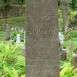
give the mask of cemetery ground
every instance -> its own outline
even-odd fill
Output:
[[[24,32],[22,31],[19,32],[18,27],[22,24],[23,25],[24,25],[23,21],[24,23],[24,17],[23,16],[17,17],[10,18],[7,20],[11,26],[11,29],[13,25],[14,29],[17,28],[16,30],[11,31],[10,36],[10,41],[8,40],[9,41],[5,41],[4,37],[5,39],[5,32],[1,25],[4,23],[4,19],[0,19],[0,77],[25,77],[25,57],[23,55],[23,51],[22,47],[23,49],[22,45],[24,44]],[[16,35],[19,34],[21,35],[21,43],[17,44],[16,43]],[[20,22],[21,20],[21,23]]]
[[[25,59],[23,55],[22,56],[22,52],[21,45],[25,43],[23,43],[24,40],[23,39],[24,34],[21,29],[21,32],[18,32],[18,27],[20,26],[21,28],[21,24],[23,27],[25,23],[24,24],[25,20],[23,19],[26,19],[22,16],[18,17],[14,17],[10,18],[7,19],[8,24],[11,26],[11,29],[13,25],[14,29],[17,27],[17,31],[11,31],[11,33],[10,37],[11,41],[4,41],[5,32],[1,30],[3,29],[0,25],[0,41],[1,39],[0,44],[0,77],[25,77]],[[72,55],[75,54],[77,54],[77,30],[73,30],[71,31],[67,34],[65,36],[64,43],[63,41],[62,48],[66,49],[66,52],[64,52],[64,55],[61,55],[60,65],[60,77],[77,77],[77,71],[76,66],[77,68],[76,64],[77,66],[77,61],[75,62],[75,66],[73,63]],[[16,34],[21,34],[21,43],[17,44],[16,43]],[[60,24],[59,22],[60,28],[59,26],[60,30],[62,26],[62,19],[60,18],[59,20]],[[4,19],[0,19],[0,24],[1,26],[4,22]],[[73,16],[71,14],[71,20]],[[73,65],[74,66],[76,67],[74,69]],[[61,54],[61,52],[59,53]],[[77,57],[76,58],[77,60]]]
[[[0,75],[2,77],[6,76],[7,77],[25,77],[25,58],[21,55],[22,51],[21,47],[20,47],[23,42],[19,43],[21,44],[16,44],[16,41],[15,43],[16,40],[14,42],[9,41],[5,42],[7,41],[3,41],[3,38],[4,34],[5,36],[5,32],[4,31],[0,31],[0,39],[1,41],[2,40],[1,42],[0,40]],[[76,53],[77,53],[76,49],[77,47],[77,37],[73,37],[72,39],[69,34],[70,39],[66,38],[62,45],[62,47],[65,47],[66,49],[67,57],[63,59],[60,60],[60,77],[77,77],[77,69],[73,69],[72,64],[72,55]],[[17,32],[13,32],[12,31],[11,36],[14,34],[17,34],[15,33]],[[17,38],[15,36],[17,35],[15,35],[13,39],[13,40]],[[72,49],[69,48],[71,48],[71,44],[73,44]],[[68,37],[66,34],[65,38],[67,36]],[[72,51],[73,49],[73,53]]]
[[[62,46],[66,49],[65,56],[66,57],[62,57],[64,58],[60,60],[60,77],[77,77],[77,61],[75,61],[75,59],[77,60],[77,56],[72,57],[74,56],[72,55],[77,55],[77,37],[75,37],[68,40],[65,40]],[[75,63],[74,65],[74,60],[75,62]]]
[[[0,41],[1,39],[0,44],[0,76],[3,77],[1,76],[5,77],[3,76],[10,77],[25,77],[25,59],[23,55],[22,57],[22,50],[20,46],[25,43],[23,43],[23,41],[24,40],[20,40],[22,41],[20,44],[16,44],[16,34],[19,33],[23,36],[24,36],[23,33],[23,32],[12,31],[11,34],[11,40],[14,40],[14,42],[10,41],[4,41],[5,32],[4,31],[0,31]],[[63,58],[65,59],[61,59],[60,62],[60,77],[77,77],[77,69],[73,69],[72,64],[72,55],[77,53],[77,49],[76,51],[77,45],[77,31],[75,30],[70,31],[68,34],[65,35],[64,43],[63,41],[62,48],[65,47],[66,49],[66,51],[67,55]],[[73,44],[72,46],[70,45]],[[22,39],[24,38],[20,38]]]
[[[22,52],[20,51],[22,51],[20,47],[20,44],[10,43],[11,42],[6,42],[2,41],[4,42],[0,41],[0,77],[25,77],[25,60],[24,56],[21,55]]]

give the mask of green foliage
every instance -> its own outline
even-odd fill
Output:
[[[58,10],[58,28],[61,33],[62,30],[63,24],[62,13],[62,12],[59,8]]]
[[[1,31],[0,32],[0,40],[3,40],[4,38],[5,32]]]
[[[23,5],[25,2],[25,0],[18,0],[18,4]]]
[[[63,20],[64,19],[60,18],[58,20],[58,28],[61,33],[63,25]]]
[[[7,21],[11,28],[12,27],[24,27],[25,25],[25,17],[24,16],[21,16],[17,17],[13,17],[8,19]]]
[[[12,33],[11,31],[10,40],[14,40],[12,41],[16,42],[16,38],[17,34],[20,34],[21,39],[20,39],[22,43],[24,40],[24,32],[13,31]],[[0,31],[0,40],[4,40],[5,32],[4,31]]]
[[[0,31],[0,37],[3,37],[5,33],[6,32]]]
[[[60,73],[60,77],[77,77],[77,68],[73,70],[71,66],[70,68],[69,65],[67,68],[67,66],[61,70]]]
[[[7,19],[7,23],[8,23],[10,27],[22,27],[20,28],[25,27],[25,17],[24,16],[20,16],[18,17],[12,17]],[[3,30],[3,25],[5,20],[4,19],[0,19],[0,30]]]
[[[0,0],[0,4],[4,4],[3,5],[6,3],[13,5],[13,4],[16,5],[20,5],[20,3],[25,4],[25,1],[27,0]]]
[[[60,77],[71,77],[72,75],[71,71],[72,73],[72,68],[70,67],[67,67],[63,68],[60,72]]]
[[[69,14],[70,20],[71,23],[75,23],[74,18],[74,17],[77,13],[77,11],[74,11],[70,10],[70,16]]]
[[[20,77],[18,76],[23,77],[20,75],[24,75],[25,73],[25,60],[23,56],[21,56],[21,52],[20,45],[17,45],[13,44],[13,45],[10,43],[4,42],[0,42],[0,76],[3,77]]]
[[[67,65],[67,67],[71,66],[71,63],[68,61],[60,61],[60,69],[64,69]]]
[[[74,44],[74,48],[72,49],[76,49],[77,47],[77,38],[73,37],[75,38],[69,39],[71,40],[64,41],[63,47],[64,45],[67,49],[68,60],[66,61],[60,61],[60,77],[77,77],[77,68],[75,69],[73,69],[72,65],[71,67],[72,54],[70,51],[70,43],[73,43]],[[73,53],[75,53],[74,51]]]
[[[71,56],[70,52],[68,53],[68,56],[69,58],[68,58],[68,61],[60,61],[60,77],[76,77],[77,76],[77,68],[76,69],[73,69],[73,67],[71,66],[71,57],[69,57],[69,56]],[[70,60],[69,59],[70,59]]]
[[[77,0],[69,0],[69,4],[71,9],[74,10],[76,9],[77,5]]]
[[[73,30],[65,34],[65,40],[69,40],[73,38],[77,37],[77,31],[75,30]]]

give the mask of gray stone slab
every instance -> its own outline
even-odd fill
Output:
[[[57,17],[58,19],[57,10],[57,0],[26,0],[26,22],[27,20],[26,27],[26,77],[59,77],[59,44],[58,39],[59,41],[58,36],[58,21]]]

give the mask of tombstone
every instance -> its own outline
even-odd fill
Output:
[[[60,60],[68,60],[67,56],[67,52],[66,47],[63,47],[62,51],[58,54],[60,54]]]
[[[59,38],[61,45],[63,42],[64,38],[61,32],[59,32]]]
[[[26,0],[26,22],[27,20],[26,29],[26,77],[59,77],[59,49],[58,28],[58,18],[57,20],[58,16],[57,11],[58,9],[57,4],[57,0]]]
[[[20,34],[17,34],[16,41],[16,43],[20,43]]]
[[[73,69],[77,68],[77,54],[73,54],[72,57],[72,63]]]
[[[70,48],[69,49],[72,54],[73,54],[74,48],[74,43],[70,43]]]
[[[5,25],[4,25],[6,30],[5,33],[5,40],[10,40],[10,29],[9,25],[5,23]]]

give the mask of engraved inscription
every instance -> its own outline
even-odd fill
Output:
[[[53,32],[53,30],[49,29],[43,29],[45,28],[38,29],[34,29],[34,30],[29,28],[28,31],[28,32],[29,35],[34,34],[42,34],[40,35],[45,34],[52,34]]]

